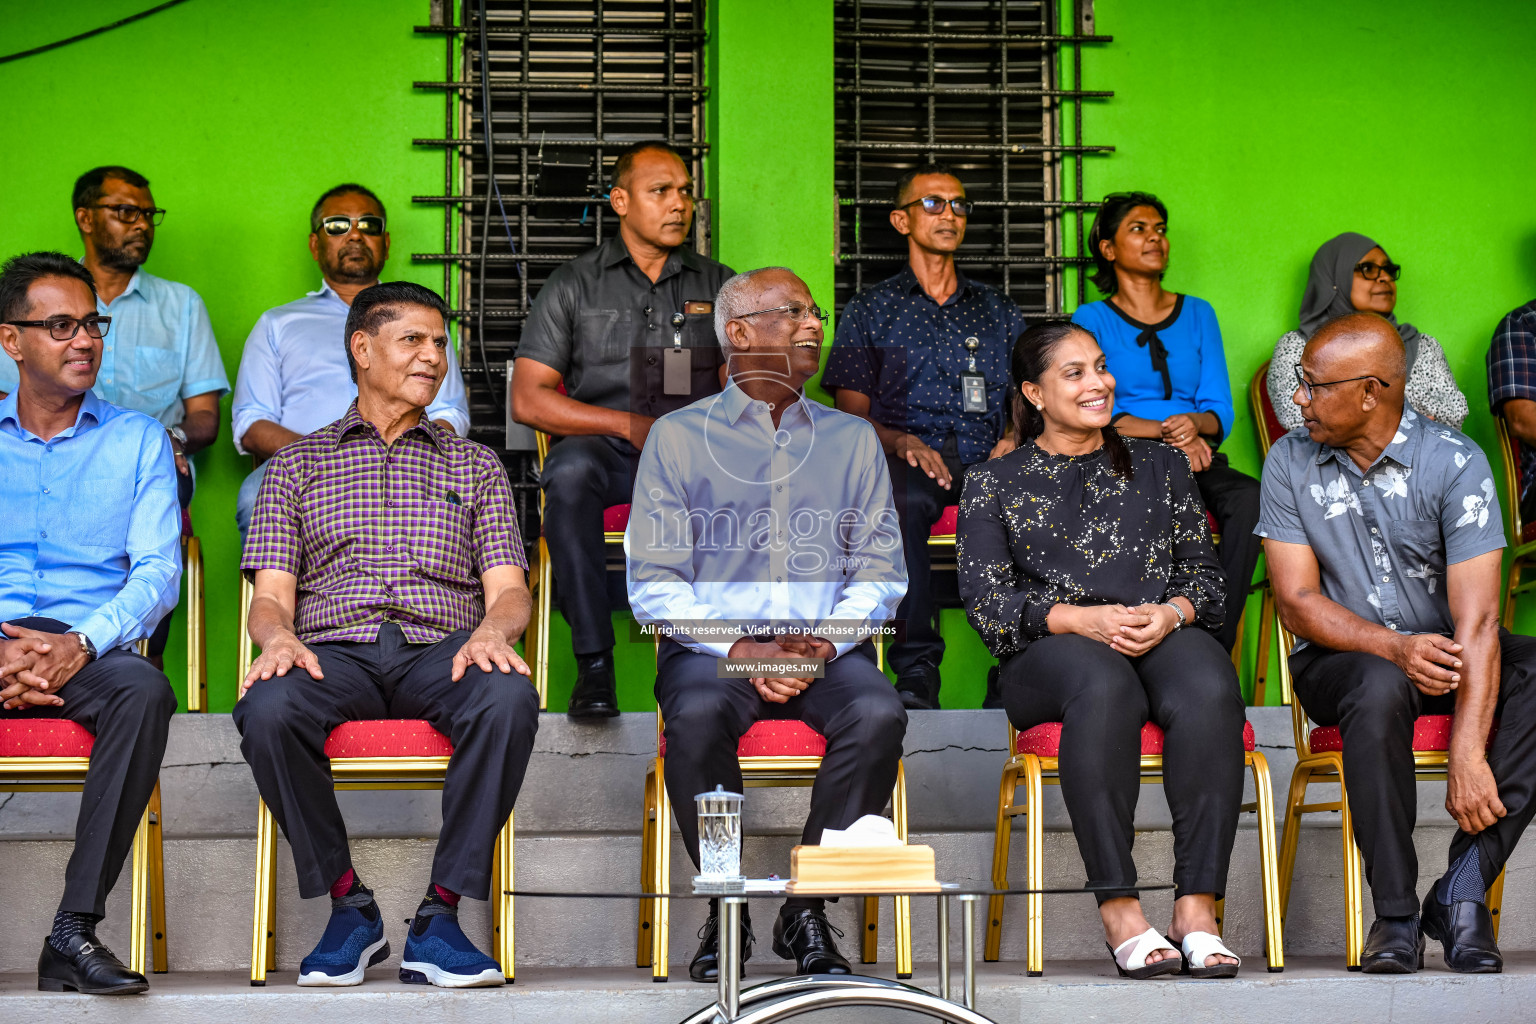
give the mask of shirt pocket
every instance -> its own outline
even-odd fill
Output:
[[[409,510],[411,527],[405,541],[421,573],[427,577],[459,584],[473,583],[475,579],[473,572],[474,561],[471,535],[474,519],[471,510],[443,501],[422,501]]]
[[[1410,577],[1421,579],[1428,584],[1434,575],[1444,575],[1446,565],[1445,548],[1439,520],[1398,520],[1391,523],[1390,548],[1401,572]]]
[[[181,384],[182,364],[180,353],[173,350],[142,346],[136,348],[134,360],[135,378],[130,387],[147,401],[160,405],[168,405],[176,399]]]
[[[597,309],[581,313],[580,328],[576,341],[577,353],[573,353],[573,362],[580,362],[589,365],[604,365],[618,363],[627,363],[629,359],[631,311],[616,309]]]

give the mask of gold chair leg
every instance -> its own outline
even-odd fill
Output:
[[[910,979],[913,972],[912,953],[910,896],[896,896],[893,901],[895,952],[898,979]],[[898,836],[904,844],[908,839],[908,819],[907,796],[903,763],[898,762],[898,772],[896,785],[892,800],[893,819]]]
[[[532,631],[536,647],[531,665],[542,711],[547,709],[549,676],[550,619],[552,612],[552,570],[547,542],[541,535],[538,545],[538,593],[535,599],[536,628]]]
[[[206,657],[204,564],[199,537],[193,536],[185,539],[183,548],[188,610],[186,632],[187,666],[186,676],[187,708],[189,712],[199,713],[208,711],[206,675]]]
[[[251,985],[265,986],[267,971],[275,969],[276,952],[275,947],[275,822],[264,800],[258,799],[251,969]]]
[[[648,770],[645,778],[643,799],[644,803],[644,815],[642,820],[640,881],[642,892],[654,892],[655,858],[655,823],[657,811],[654,788],[657,780],[653,771]],[[651,937],[654,926],[654,909],[656,901],[643,899],[638,902],[638,914],[636,944],[636,968],[645,968],[651,965]]]
[[[861,963],[872,964],[877,961],[878,939],[879,897],[866,896],[863,900],[860,946]]]
[[[1252,705],[1256,707],[1266,706],[1267,694],[1267,681],[1274,628],[1273,591],[1271,584],[1266,583],[1261,593],[1261,606]]]
[[[154,973],[168,973],[166,933],[165,886],[163,835],[163,820],[160,783],[157,778],[147,809],[150,898],[151,952]]]
[[[1264,910],[1265,934],[1265,947],[1268,971],[1276,974],[1284,970],[1283,935],[1283,920],[1280,902],[1272,782],[1267,760],[1261,752],[1255,751],[1248,755],[1255,788],[1255,809],[1259,834],[1261,888]]]
[[[147,806],[134,837],[132,848],[131,889],[131,919],[130,969],[141,974],[148,973],[147,961],[150,891],[150,812]]]
[[[495,936],[496,956],[508,985],[515,981],[514,913],[514,898],[508,892],[515,888],[514,853],[515,827],[515,812],[512,812],[500,833],[496,845],[492,896],[495,919]]]
[[[1280,895],[1280,913],[1282,924],[1287,914],[1298,850],[1301,815],[1298,808],[1304,803],[1311,774],[1309,769],[1299,766],[1293,771],[1282,830],[1279,871]]]
[[[1043,975],[1043,896],[1040,891],[1044,886],[1043,853],[1043,801],[1041,764],[1035,755],[1024,755],[1022,768],[1025,779],[1028,863],[1026,869],[1026,889],[1035,890],[1026,896],[1027,910],[1027,974],[1033,978]]]
[[[1012,816],[1007,812],[1013,803],[1019,773],[1010,765],[1003,768],[999,791],[997,817],[995,827],[991,882],[994,889],[1007,888],[1007,876],[1011,839]],[[999,960],[1004,902],[1004,896],[991,896],[988,901],[988,920],[984,948],[984,960],[990,963]]]
[[[1363,944],[1363,903],[1361,857],[1355,843],[1352,820],[1342,768],[1340,764],[1340,793],[1342,828],[1343,870],[1345,887],[1346,965],[1349,970],[1358,971]]]
[[[237,675],[235,693],[240,694],[239,686],[242,682],[252,663],[252,643],[249,633],[249,608],[253,593],[253,585],[240,572],[237,644]]]
[[[1485,901],[1492,919],[1494,939],[1496,943],[1499,935],[1502,898],[1504,888],[1506,869],[1501,869],[1499,874],[1487,891]]]
[[[665,784],[663,758],[657,757],[654,762],[657,815],[655,825],[655,892],[664,894],[670,891],[670,854],[671,808]],[[655,901],[651,968],[654,982],[668,981],[669,967],[669,922],[670,900],[660,899]]]

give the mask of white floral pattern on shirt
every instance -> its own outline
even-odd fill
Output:
[[[1480,527],[1486,526],[1489,516],[1489,506],[1494,500],[1494,486],[1491,478],[1485,478],[1481,485],[1482,495],[1474,494],[1464,496],[1462,501],[1464,512],[1454,525],[1458,528],[1475,523]]]
[[[1324,519],[1331,519],[1353,509],[1356,515],[1363,515],[1358,497],[1342,474],[1325,485],[1313,484],[1310,489],[1310,493],[1318,505],[1326,509]]]

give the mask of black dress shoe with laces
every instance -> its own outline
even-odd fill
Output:
[[[68,954],[60,954],[45,937],[39,964],[38,987],[40,991],[64,992],[69,991],[97,995],[125,995],[145,992],[149,987],[147,979],[124,965],[89,932],[72,936],[67,945]]]
[[[924,662],[920,662],[898,674],[896,688],[904,706],[909,710],[933,710],[938,708],[939,692],[942,679],[937,668]]]
[[[568,706],[567,715],[573,719],[591,719],[615,717],[620,713],[617,702],[615,672],[612,651],[599,654],[576,656],[578,675]]]
[[[802,909],[789,914],[781,913],[776,920],[773,935],[773,950],[782,959],[795,961],[797,974],[852,974],[850,964],[837,950],[833,935],[842,936],[842,932],[830,924],[823,912],[809,909]]]
[[[718,979],[719,951],[719,915],[713,909],[699,933],[700,945],[689,967],[690,978],[694,981],[704,983],[716,983]],[[744,905],[741,912],[741,951],[742,973],[745,974],[745,964],[752,954],[754,936],[751,930],[749,913]]]
[[[1422,907],[1421,926],[1423,935],[1443,943],[1446,966],[1457,973],[1502,973],[1503,960],[1494,937],[1491,913],[1483,903],[1473,900],[1456,901],[1448,905],[1440,903],[1433,886]]]
[[[1423,967],[1424,940],[1416,916],[1400,917],[1382,917],[1378,916],[1372,926],[1361,954],[1361,972],[1377,974],[1413,974]]]

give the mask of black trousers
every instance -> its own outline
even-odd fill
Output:
[[[1320,725],[1338,725],[1341,731],[1349,805],[1377,916],[1403,917],[1418,913],[1420,906],[1416,893],[1419,871],[1412,835],[1416,820],[1417,797],[1411,749],[1414,721],[1421,714],[1452,714],[1456,695],[1427,696],[1421,693],[1395,664],[1374,655],[1357,652],[1339,652],[1311,644],[1290,658],[1296,694],[1310,717]],[[1478,848],[1486,879],[1491,882],[1508,859],[1536,809],[1536,638],[1501,632],[1502,663],[1497,711],[1498,733],[1487,754],[1507,815],[1476,836],[1458,830],[1450,845],[1447,864],[1454,864],[1474,843]]]
[[[155,786],[166,747],[170,720],[177,702],[166,676],[134,651],[113,650],[86,665],[57,691],[64,705],[0,712],[0,720],[63,719],[77,723],[95,736],[77,821],[75,845],[67,865],[61,910],[104,916],[106,900],[132,847],[132,841]],[[46,617],[11,620],[17,625],[50,632],[68,632],[69,625]]]
[[[1213,635],[1229,653],[1235,644],[1240,621],[1246,604],[1262,542],[1253,531],[1258,522],[1260,503],[1260,486],[1257,480],[1229,467],[1225,454],[1215,453],[1208,469],[1193,475],[1205,505],[1217,522],[1221,538],[1216,553],[1227,583],[1226,620],[1221,630]]]
[[[1140,729],[1150,720],[1165,730],[1164,789],[1173,818],[1176,897],[1194,893],[1224,893],[1242,793],[1244,708],[1232,663],[1211,635],[1196,628],[1179,629],[1141,658],[1130,658],[1099,642],[1073,634],[1052,635],[1033,642],[1001,667],[1000,691],[1011,722],[1021,731],[1046,722],[1063,722],[1059,760],[1061,789],[1091,886],[1133,886],[1138,878],[1132,855],[1135,810],[1139,791]],[[1099,901],[1138,894],[1129,890],[1099,892]]]
[[[540,476],[546,502],[541,525],[548,544],[560,610],[571,628],[573,652],[579,656],[604,653],[614,647],[615,639],[611,619],[602,524],[604,508],[631,501],[638,451],[626,441],[604,436],[575,436],[559,439],[550,449]]]
[[[881,813],[893,794],[908,716],[893,686],[875,665],[873,649],[867,643],[826,664],[826,675],[783,705],[762,700],[747,679],[717,679],[715,656],[693,652],[672,640],[661,640],[656,694],[663,719],[666,742],[665,782],[687,852],[695,865],[699,864],[697,820],[693,797],[721,785],[733,793],[744,791],[737,751],[740,738],[758,719],[800,719],[827,739],[826,752],[811,791],[810,808],[802,836],[803,845],[818,845],[824,828],[842,829],[863,815]]]
[[[407,644],[397,624],[385,623],[375,643],[336,642],[311,644],[325,678],[315,681],[302,668],[255,684],[236,705],[232,717],[242,736],[241,748],[264,798],[293,849],[301,898],[320,897],[351,865],[346,832],[323,747],[330,732],[345,721],[396,718],[426,719],[455,745],[442,791],[442,823],[430,881],[474,899],[488,899],[494,843],[512,808],[524,777],[538,725],[537,693],[524,676],[496,671],[487,673],[472,664],[458,683],[451,681],[451,660],[470,634],[460,630],[433,644]]]
[[[941,663],[945,647],[939,628],[938,613],[933,597],[929,543],[930,531],[948,506],[958,504],[965,472],[970,468],[960,463],[955,438],[951,436],[940,452],[951,476],[950,488],[943,488],[922,469],[910,466],[905,459],[891,455],[887,457],[894,499],[901,526],[909,586],[896,614],[898,632],[888,651],[892,667],[899,677],[922,663],[935,668]]]

